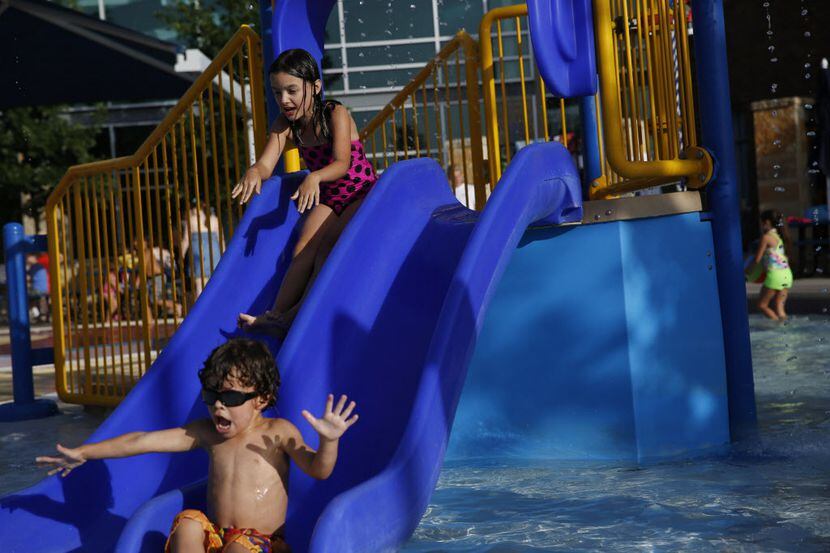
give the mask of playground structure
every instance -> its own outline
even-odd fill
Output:
[[[298,551],[369,551],[396,547],[408,538],[426,507],[444,455],[475,456],[490,452],[541,457],[647,460],[694,455],[719,447],[752,428],[754,412],[720,2],[699,0],[693,4],[700,134],[696,131],[684,3],[647,0],[542,0],[493,10],[482,20],[478,42],[462,31],[360,133],[382,178],[339,242],[278,355],[284,383],[278,412],[291,420],[333,388],[360,399],[362,417],[331,480],[317,484],[292,469],[287,529],[290,543]],[[47,205],[52,276],[57,386],[63,400],[120,406],[90,439],[96,440],[134,429],[161,428],[203,415],[194,371],[233,328],[236,312],[264,310],[273,299],[286,266],[297,216],[287,199],[300,169],[296,153],[285,155],[286,176],[274,177],[243,215],[232,207],[226,191],[263,145],[266,126],[260,48],[256,34],[243,27],[134,156],[71,169]],[[204,503],[205,457],[195,452],[88,464],[67,480],[50,479],[2,500],[3,527],[39,529],[23,541],[3,535],[3,543],[39,550],[155,550],[178,509]],[[181,205],[194,198],[213,207],[230,233],[220,265],[194,304],[181,265],[162,275],[149,275],[142,250],[174,245],[181,230]],[[264,40],[265,60],[288,47],[303,47],[320,59],[322,30],[334,1],[289,0],[276,4]],[[581,96],[584,174],[581,180],[569,152],[560,144],[533,144],[515,152],[510,144],[506,89],[520,87],[525,144],[552,138],[548,105]],[[460,138],[460,163],[474,185],[477,213],[456,204],[441,166],[457,163],[454,142]],[[112,320],[102,291],[112,274],[131,274],[122,294],[132,316]],[[707,190],[707,211],[695,191],[656,197],[613,199],[626,192],[670,182]],[[530,124],[523,51],[532,52],[542,123]],[[186,313],[183,322],[148,293],[148,280],[157,276]],[[505,46],[508,36],[517,41],[519,80],[511,85]],[[322,347],[301,347],[312,334]],[[488,201],[484,190],[487,181],[497,183]],[[581,202],[583,183],[593,201]],[[558,133],[567,141],[564,116]]]

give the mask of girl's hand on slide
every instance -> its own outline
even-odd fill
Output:
[[[339,439],[345,432],[349,428],[359,419],[357,414],[351,415],[357,404],[353,401],[346,405],[348,399],[346,395],[341,396],[336,406],[334,406],[334,396],[330,393],[327,398],[326,409],[322,418],[315,418],[311,413],[306,410],[301,411],[303,416],[320,436],[323,439],[333,441]]]
[[[85,463],[86,459],[83,454],[80,448],[67,448],[59,444],[56,447],[61,456],[41,456],[36,458],[36,463],[41,466],[51,467],[48,473],[50,476],[57,473],[61,473],[61,476],[65,477],[75,468]]]
[[[292,200],[297,200],[297,208],[300,213],[311,209],[320,203],[320,183],[319,178],[310,173],[291,197]]]
[[[258,171],[253,167],[247,170],[242,179],[237,184],[232,191],[232,198],[240,196],[240,204],[244,204],[252,197],[253,193],[260,194],[262,182]]]

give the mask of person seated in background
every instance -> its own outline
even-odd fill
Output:
[[[323,417],[317,418],[304,409],[302,415],[319,435],[319,449],[315,451],[305,443],[302,435],[293,423],[283,418],[265,418],[263,411],[276,403],[280,382],[279,373],[272,355],[263,343],[247,339],[232,339],[212,351],[198,375],[202,386],[201,394],[210,416],[176,428],[150,432],[134,432],[74,448],[57,445],[59,456],[37,456],[37,463],[51,468],[49,475],[59,473],[65,476],[88,460],[124,457],[153,452],[182,452],[202,447],[209,454],[208,485],[208,513],[190,509],[175,516],[165,552],[289,552],[283,531],[288,501],[287,491],[289,459],[312,478],[325,479],[331,475],[337,460],[339,439],[359,418],[354,412],[356,404],[343,395],[335,406],[333,395],[328,395]]]
[[[150,312],[150,320],[169,314],[181,317],[183,309],[181,304],[172,299],[172,292],[173,282],[172,267],[166,268],[163,259],[172,259],[172,256],[168,250],[161,248],[154,248],[150,246],[150,241],[145,237],[143,250],[144,260],[144,268],[148,292],[148,308]],[[140,274],[136,273],[135,284],[140,285]],[[160,255],[155,254],[154,250],[160,250]]]

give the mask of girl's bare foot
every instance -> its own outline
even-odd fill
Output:
[[[267,311],[261,315],[255,317],[245,313],[240,313],[238,317],[238,326],[243,329],[252,332],[264,334],[276,337],[280,339],[284,339],[289,329],[290,325],[279,312],[273,311]]]
[[[244,313],[239,313],[237,323],[239,328],[243,328],[244,329],[254,323],[256,318],[254,316]]]

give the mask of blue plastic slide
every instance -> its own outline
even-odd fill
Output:
[[[581,221],[580,183],[568,152],[556,143],[529,146],[515,156],[482,215],[468,210],[455,201],[441,168],[431,159],[400,162],[386,171],[335,248],[277,357],[283,380],[278,412],[296,423],[309,443],[316,446],[316,435],[299,414],[302,409],[320,412],[328,392],[345,393],[357,401],[361,420],[342,439],[338,464],[330,479],[316,482],[292,467],[286,535],[295,551],[364,552],[393,549],[407,540],[421,518],[439,474],[455,410],[486,307],[518,241],[531,221],[553,224]],[[4,551],[159,551],[173,515],[183,507],[203,507],[206,457],[200,452],[184,455],[149,455],[135,458],[89,463],[64,480],[52,478],[0,501],[0,539]],[[91,439],[96,441],[122,432],[178,425],[207,413],[198,400],[197,371],[209,351],[232,333],[237,311],[263,311],[273,299],[288,260],[297,216],[287,199],[297,179],[267,183],[261,196],[253,202],[198,303],[147,375]]]

